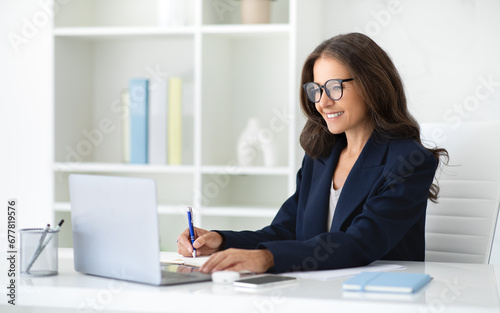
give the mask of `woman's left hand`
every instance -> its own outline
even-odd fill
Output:
[[[203,272],[207,273],[224,270],[239,271],[247,270],[256,273],[261,273],[265,272],[274,265],[274,259],[272,253],[266,249],[249,250],[243,249],[233,249],[233,248],[215,253],[208,259],[200,269]]]

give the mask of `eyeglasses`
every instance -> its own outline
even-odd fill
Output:
[[[348,79],[331,79],[325,82],[323,86],[313,82],[309,82],[303,85],[303,87],[308,98],[312,103],[318,103],[320,100],[324,89],[326,93],[329,98],[335,101],[341,99],[343,95],[343,83],[354,80],[354,78],[350,78]]]

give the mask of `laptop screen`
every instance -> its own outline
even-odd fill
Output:
[[[75,270],[83,273],[152,284],[161,284],[161,270],[159,260],[159,233],[158,216],[156,202],[156,188],[154,180],[145,178],[135,178],[91,175],[71,174],[69,178],[72,226],[73,233],[74,255]]]

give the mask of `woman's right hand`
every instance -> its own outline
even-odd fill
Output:
[[[196,239],[192,247],[190,238],[189,229],[187,229],[180,234],[177,240],[177,252],[182,255],[186,257],[192,256],[193,246],[197,251],[197,256],[210,255],[220,250],[220,247],[222,243],[222,236],[218,233],[213,231],[209,231],[202,229],[194,227],[194,231]]]

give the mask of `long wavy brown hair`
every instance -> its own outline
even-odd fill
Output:
[[[353,83],[368,107],[368,114],[378,138],[387,140],[396,139],[412,139],[421,144],[419,125],[408,109],[402,80],[396,68],[388,54],[371,39],[366,35],[359,33],[350,33],[336,36],[322,42],[307,58],[302,69],[301,85],[314,81],[313,68],[316,60],[322,57],[331,57],[344,65],[355,79]],[[300,143],[307,154],[314,158],[329,155],[339,135],[331,134],[323,118],[316,109],[315,104],[309,101],[302,87],[300,95],[301,108],[307,119],[306,123],[300,136]],[[439,166],[441,156],[448,160],[448,154],[446,150],[441,148],[425,148],[434,155]],[[440,187],[436,184],[431,184],[428,197],[432,201],[436,203]]]

